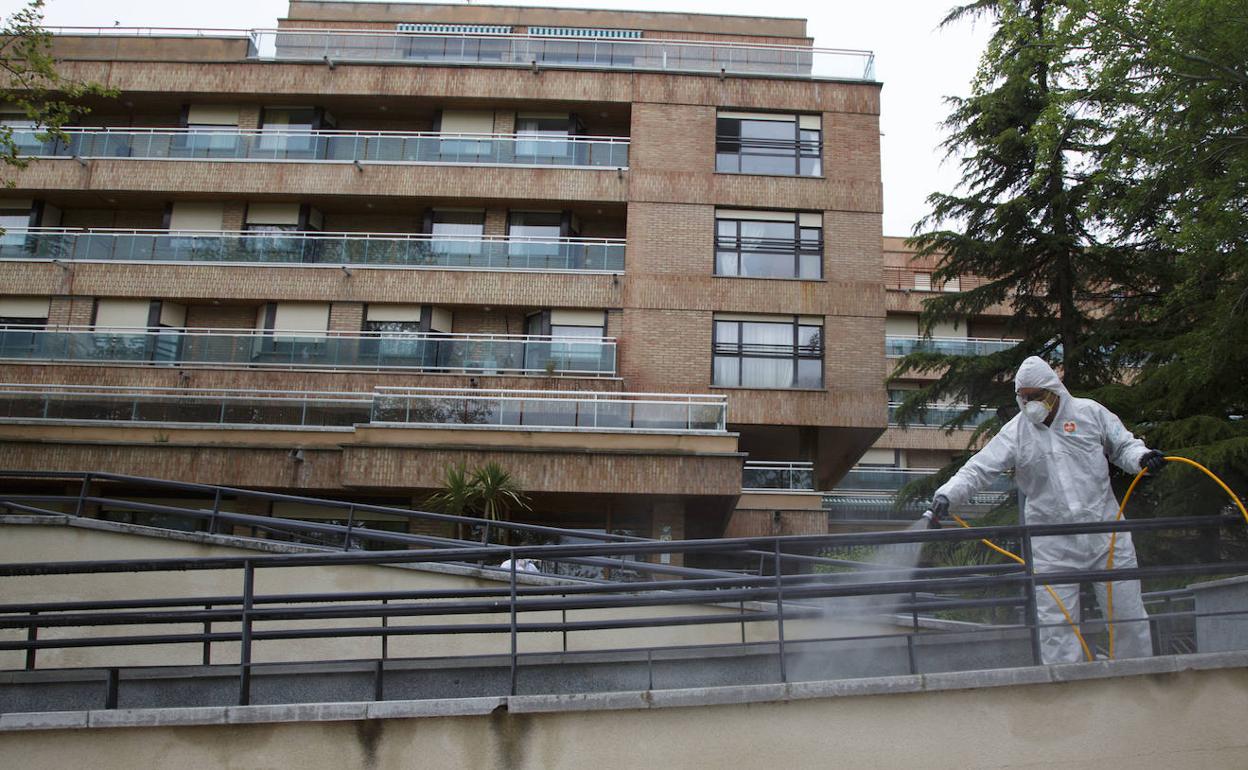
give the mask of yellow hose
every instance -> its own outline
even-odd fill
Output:
[[[1044,587],[1056,603],[1079,642],[1087,659],[1091,661],[1094,657],[1078,626],[1052,586],[1046,584]],[[997,545],[986,539],[981,539],[980,542],[989,548],[1010,558],[1021,564],[1025,564],[1025,559]],[[969,524],[955,514],[950,514],[953,519],[964,528],[971,528]]]
[[[1201,470],[1223,489],[1228,494],[1248,523],[1248,511],[1238,497],[1222,480],[1206,467],[1190,459],[1176,456],[1168,456],[1163,459],[1169,462],[1183,463]],[[1113,588],[1113,581],[1107,581],[1107,600],[1106,613],[1108,624],[1108,658],[1114,659]],[[1147,472],[1143,467],[1132,481],[1124,495],[1117,514],[1116,521],[1123,518],[1126,505],[1137,485]],[[1107,556],[1106,569],[1112,569],[1117,532],[1112,532]]]

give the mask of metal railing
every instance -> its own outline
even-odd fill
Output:
[[[130,229],[12,228],[0,236],[0,260],[32,260],[150,262],[202,262],[223,264],[312,265],[528,271],[624,272],[625,240],[618,238],[538,238],[514,236],[456,236],[396,233],[311,232],[181,231]]]
[[[885,338],[885,357],[898,358],[917,351],[964,356],[977,356],[986,355],[1015,347],[1022,340],[1008,339],[974,338],[954,338],[889,335]]]
[[[230,329],[105,329],[62,327],[43,329],[0,326],[0,360],[160,365],[179,366],[399,370],[465,373],[484,375],[520,375],[613,377],[616,373],[616,341],[612,338],[558,337],[549,336],[383,332],[345,334],[323,331],[261,331]]]
[[[744,463],[742,487],[743,491],[766,490],[811,491],[815,489],[814,467],[812,462],[775,462],[750,460]]]
[[[929,404],[922,412],[912,415],[908,423],[909,427],[940,427],[966,410],[968,405],[960,404]],[[987,410],[970,419],[962,428],[970,429],[982,424],[996,416],[995,410]],[[896,413],[901,406],[901,402],[888,402],[888,420],[890,426],[897,426]]]
[[[18,421],[95,421],[203,425],[236,425],[331,429],[347,429],[360,424],[592,431],[633,431],[690,433],[725,433],[727,404],[725,396],[561,391],[415,388],[378,388],[371,392],[270,391],[239,389],[154,388],[31,384],[0,384],[0,419]]]
[[[256,676],[289,674],[297,664],[300,677],[332,675],[341,659],[326,659],[317,644],[353,638],[354,661],[365,661],[374,679],[374,697],[438,697],[411,687],[410,671],[427,660],[484,672],[491,667],[504,675],[486,679],[492,695],[528,692],[521,673],[527,666],[552,665],[543,654],[521,652],[521,638],[562,633],[565,642],[554,663],[580,666],[641,652],[649,689],[723,684],[725,675],[783,682],[1040,664],[1042,626],[1035,619],[1035,595],[1044,586],[1128,580],[1173,581],[1248,572],[1248,561],[1221,561],[1127,568],[1037,572],[1031,555],[1033,538],[1130,531],[1138,541],[1150,533],[1199,532],[1243,524],[1238,517],[1212,515],[1075,524],[985,527],[883,533],[665,541],[640,539],[556,545],[480,545],[416,535],[385,535],[418,550],[357,551],[337,524],[343,551],[156,559],[9,563],[0,565],[0,579],[213,570],[233,577],[239,587],[233,592],[152,594],[146,591],[75,601],[29,600],[0,604],[0,628],[18,631],[0,640],[0,651],[24,654],[25,678],[14,678],[8,687],[28,687],[35,697],[41,658],[73,649],[79,671],[101,670],[103,708],[125,707],[151,685],[140,672],[153,646],[187,651],[203,662],[170,681],[185,694],[177,705],[197,705],[192,678],[235,676],[237,704],[252,703]],[[337,566],[495,563],[510,560],[499,585],[385,590],[308,590],[277,594],[257,591],[257,576],[270,570]],[[1115,624],[1149,623],[1157,653],[1197,652],[1209,623],[1233,622],[1248,612],[1240,606],[1203,606],[1169,590],[1151,599],[1149,617],[1118,617]],[[908,553],[924,544],[949,544],[988,538],[1022,554],[1023,563],[931,567],[896,560],[845,562],[822,555],[840,552]],[[644,640],[630,650],[576,652],[567,646],[567,634],[646,629],[648,640],[673,628],[741,627],[739,642],[665,646]],[[519,581],[518,559],[616,561],[628,557],[628,581]],[[59,507],[121,501],[92,492],[92,474],[50,474],[63,480],[82,480],[78,496],[0,495],[0,511],[60,515]],[[447,655],[438,644],[396,660],[389,645],[403,639],[464,639],[465,634],[497,643],[497,656]],[[676,553],[690,559],[738,560],[753,567],[739,573],[664,565],[659,556]],[[230,526],[267,518],[225,512],[219,487],[215,499],[197,514]],[[291,663],[259,663],[252,657],[259,642],[292,650]],[[838,624],[886,619],[893,628],[838,634]],[[1106,648],[1103,622],[1081,623],[1094,652]],[[784,568],[790,558],[836,567],[839,571],[792,572]],[[142,662],[83,666],[93,649],[107,651],[111,660],[134,658]],[[924,625],[927,620],[961,618],[955,633]],[[753,662],[748,666],[707,667],[706,657]],[[54,659],[59,683],[75,668]],[[679,672],[678,651],[699,664]],[[405,695],[393,694],[404,685],[389,664],[407,672]],[[1185,627],[1185,633],[1161,632],[1159,624]],[[1219,645],[1230,638],[1224,629],[1213,629]],[[100,481],[135,481],[100,473]],[[286,703],[307,696],[291,690]],[[131,502],[137,509],[168,506]]]
[[[432,388],[399,388],[377,387],[371,422],[378,424],[452,425],[515,428],[528,427],[584,430],[702,432],[726,432],[727,396],[634,393],[545,391],[539,390],[455,390]]]
[[[906,267],[884,266],[884,279],[885,289],[892,290],[932,292],[943,292],[966,291],[984,285],[987,281],[977,276],[962,276],[954,281],[943,284],[935,281],[932,270],[916,269]]]
[[[354,425],[368,422],[373,399],[371,393],[224,390],[212,389],[0,384],[0,419],[23,421],[94,421],[205,425],[235,425],[330,429],[349,429]]]
[[[498,134],[320,130],[311,131],[223,128],[65,128],[66,142],[35,129],[13,128],[11,137],[19,156],[92,159],[139,159],[392,164],[440,164],[499,165],[616,169],[628,167],[628,137],[576,136],[556,137],[521,134]]]
[[[814,48],[806,46],[750,44],[662,39],[592,39],[516,34],[483,34],[432,32],[405,32],[317,29],[251,30],[249,57],[265,61],[376,62],[433,65],[592,69],[841,80],[874,81],[874,55],[868,51]]]

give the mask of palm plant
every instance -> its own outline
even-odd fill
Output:
[[[471,480],[476,489],[478,510],[488,521],[508,520],[511,509],[531,510],[528,496],[519,486],[511,475],[495,462],[489,462],[474,471]]]
[[[445,471],[441,490],[428,497],[425,504],[432,509],[447,514],[467,516],[480,516],[491,521],[507,520],[512,509],[531,510],[529,498],[511,475],[496,463],[490,462],[469,472],[464,464],[449,466]],[[461,525],[459,535],[462,540],[464,535]]]
[[[474,514],[478,505],[479,491],[474,479],[470,477],[463,463],[445,468],[442,489],[427,498],[426,505],[433,510],[443,513],[460,516]],[[457,527],[458,537],[463,538],[462,524]]]

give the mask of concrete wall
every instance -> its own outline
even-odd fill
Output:
[[[1079,664],[1052,669],[1019,669],[994,676],[954,675],[687,691],[472,699],[423,703],[325,704],[291,707],[15,714],[0,718],[0,753],[22,768],[243,767],[301,767],[400,768],[426,764],[443,768],[581,768],[609,762],[612,767],[757,767],[940,768],[1059,767],[1073,770],[1248,767],[1248,734],[1242,727],[1243,704],[1248,696],[1248,670],[1242,667],[1191,670],[1159,658],[1161,664],[1132,677],[1130,667]]]

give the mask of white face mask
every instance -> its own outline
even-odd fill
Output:
[[[1025,417],[1035,424],[1041,424],[1047,419],[1050,410],[1041,400],[1027,402],[1023,407],[1022,412]]]

